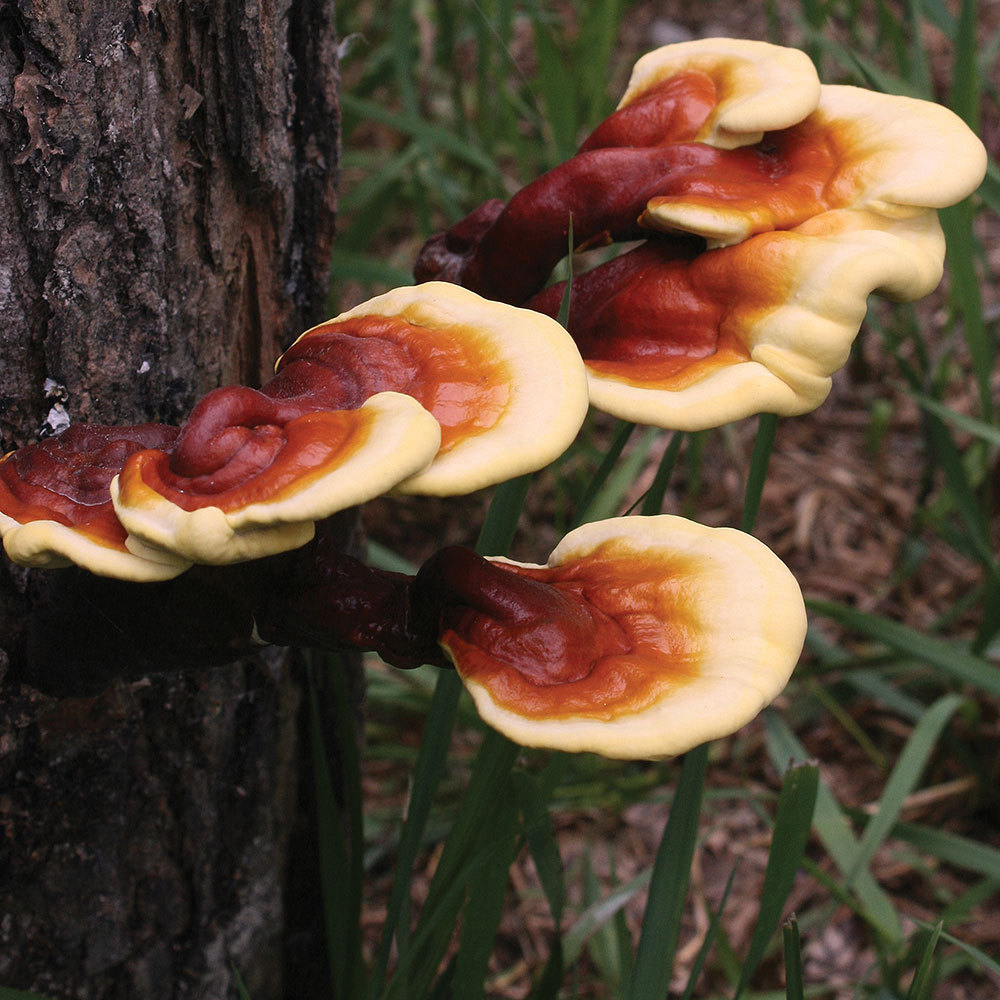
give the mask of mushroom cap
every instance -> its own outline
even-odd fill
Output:
[[[650,518],[626,517],[584,525],[563,538],[544,567],[491,559],[504,569],[552,585],[597,622],[588,641],[575,644],[578,654],[569,679],[559,683],[539,675],[546,664],[524,663],[502,643],[490,642],[490,623],[483,614],[468,614],[441,635],[441,642],[487,723],[522,745],[574,751],[588,750],[613,758],[656,758],[682,753],[700,743],[732,733],[748,722],[783,689],[798,659],[805,635],[806,617],[799,587],[785,565],[761,542],[736,529],[710,528],[669,514]],[[555,672],[567,672],[564,664],[555,664]]]
[[[393,387],[416,398],[442,426],[441,449],[429,465],[394,487],[396,493],[444,496],[467,493],[543,467],[562,454],[574,439],[586,415],[589,400],[586,376],[581,357],[571,337],[557,322],[534,311],[487,300],[459,286],[439,281],[395,289],[376,297],[303,334],[278,363],[277,369],[324,336],[380,337],[394,344],[405,356],[406,377]],[[384,318],[390,323],[365,323]]]
[[[867,309],[867,296],[876,291],[899,300],[913,300],[931,292],[941,278],[945,241],[933,210],[891,221],[867,212],[843,210],[824,213],[789,231],[763,233],[734,246],[705,252],[689,262],[671,265],[672,277],[654,268],[609,301],[594,340],[600,342],[602,331],[610,331],[598,358],[584,348],[593,406],[623,419],[681,430],[706,429],[763,411],[788,416],[806,413],[823,403],[831,388],[831,375],[845,363]],[[690,354],[672,346],[675,333],[703,323],[703,345]],[[658,337],[665,343],[662,355],[654,350]]]
[[[839,208],[858,208],[897,219],[927,208],[941,208],[959,201],[976,190],[986,171],[985,147],[958,115],[932,102],[845,86],[822,86],[818,108],[804,120],[779,133],[771,134],[759,150],[722,155],[691,180],[681,179],[674,189],[650,198],[641,222],[648,228],[669,232],[687,232],[704,237],[711,246],[732,245],[758,232],[790,228],[821,212]]]
[[[76,425],[61,434],[0,458],[0,535],[9,558],[20,565],[42,568],[58,568],[76,564],[95,574],[138,582],[169,580],[189,567],[190,563],[177,555],[132,549],[125,529],[114,514],[108,487],[115,470],[130,452],[157,443],[168,444],[176,429],[156,425],[122,428]]]
[[[357,409],[307,412],[272,430],[281,448],[265,467],[223,490],[213,490],[212,477],[196,478],[179,476],[170,469],[170,453],[154,449],[133,455],[111,483],[111,494],[117,515],[130,534],[148,546],[173,552],[200,564],[225,564],[263,557],[296,548],[312,539],[315,521],[380,495],[427,463],[439,447],[440,430],[436,421],[413,398],[389,391],[373,396]]]
[[[708,75],[714,82],[718,95],[716,107],[695,139],[721,149],[730,149],[758,143],[765,132],[785,128],[801,120],[814,110],[819,99],[820,85],[816,70],[808,56],[799,50],[759,41],[724,38],[706,38],[664,46],[641,57],[634,66],[629,83],[618,107],[627,107],[670,78],[685,72],[698,72]]]

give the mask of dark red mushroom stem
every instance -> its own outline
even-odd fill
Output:
[[[341,552],[335,540],[335,521],[317,524],[317,538],[301,549],[257,561],[222,567],[197,566],[166,584],[132,584],[73,571],[62,575],[56,588],[61,597],[52,601],[28,640],[29,682],[53,694],[92,693],[115,679],[184,668],[199,669],[227,663],[259,650],[262,644],[293,645],[329,651],[374,651],[394,667],[411,668],[427,663],[442,667],[451,666],[438,641],[452,629],[527,675],[535,683],[556,684],[586,677],[597,651],[597,630],[616,632],[616,626],[579,597],[489,562],[468,549],[450,546],[430,558],[415,577],[374,569]],[[61,672],[65,662],[75,663],[72,678]]]
[[[670,146],[647,149],[622,148],[600,149],[580,153],[517,192],[500,212],[495,202],[487,203],[457,224],[459,237],[451,236],[451,230],[431,238],[420,253],[413,272],[418,281],[449,280],[492,299],[520,305],[542,288],[555,265],[566,255],[570,218],[576,249],[648,236],[638,223],[648,201],[710,171],[720,154],[711,147],[696,143],[680,143]],[[470,241],[469,235],[479,230],[478,237]]]

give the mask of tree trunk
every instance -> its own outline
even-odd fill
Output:
[[[284,346],[323,315],[335,205],[338,127],[336,42],[331,0],[0,0],[0,443],[6,451],[75,422],[181,422],[196,398],[219,384],[260,383]],[[231,969],[237,967],[255,1000],[290,995],[282,977],[289,933],[285,915],[286,865],[301,790],[300,685],[280,655],[206,672],[117,681],[95,696],[72,659],[38,663],[39,635],[62,602],[86,600],[80,571],[25,572],[0,559],[0,984],[67,997],[235,997]]]

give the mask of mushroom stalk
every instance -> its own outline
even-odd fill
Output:
[[[202,669],[230,662],[265,645],[309,647],[330,652],[373,651],[389,664],[405,669],[425,664],[452,666],[439,643],[444,632],[455,629],[473,635],[496,656],[516,665],[534,684],[553,685],[585,677],[606,633],[605,647],[621,645],[616,626],[581,600],[487,560],[467,548],[452,546],[434,554],[414,576],[374,569],[338,549],[329,520],[318,525],[317,538],[299,550],[251,562],[219,567],[196,566],[172,581],[140,585],[81,574],[66,576],[64,599],[47,610],[42,627],[29,638],[33,684],[58,695],[101,689],[112,680],[174,669]],[[59,678],[59,667],[71,648],[85,657],[85,677]],[[72,590],[86,588],[86,598],[74,599]]]

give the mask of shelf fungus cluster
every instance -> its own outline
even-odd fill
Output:
[[[338,550],[329,526],[332,515],[384,493],[444,495],[469,492],[546,466],[573,441],[590,403],[626,419],[692,431],[760,412],[802,414],[822,403],[858,329],[873,290],[904,300],[926,295],[940,279],[944,244],[935,211],[971,193],[986,169],[983,147],[958,118],[935,104],[821,84],[804,54],[761,43],[714,39],[669,46],[639,60],[622,102],[569,159],[504,202],[490,201],[425,245],[415,270],[421,284],[385,294],[308,331],[284,354],[263,388],[219,388],[198,402],[184,426],[74,427],[0,460],[0,532],[9,557],[27,566],[78,565],[100,576],[146,584],[160,599],[142,604],[136,586],[108,601],[101,620],[127,649],[136,630],[173,662],[222,662],[263,643],[374,650],[393,666],[455,666],[487,722],[522,744],[632,757],[669,756],[741,727],[783,688],[802,648],[806,618],[798,585],[777,557],[749,535],[668,516],[620,518],[583,526],[565,537],[542,567],[445,548],[411,576],[373,570]],[[572,231],[578,250],[638,239],[639,245],[573,278],[568,333],[554,322],[565,288],[547,283]],[[192,617],[179,644],[175,610]]]
[[[737,531],[705,528],[674,517],[616,519],[576,530],[561,543],[547,566],[521,565],[454,547],[438,552],[412,577],[373,570],[338,550],[327,527],[332,514],[387,490],[438,495],[465,492],[544,466],[568,446],[587,411],[587,386],[582,361],[567,332],[540,313],[488,301],[452,284],[433,283],[388,293],[307,332],[278,360],[275,376],[258,391],[243,387],[214,390],[199,402],[181,429],[155,424],[124,428],[79,426],[6,456],[0,465],[0,530],[9,556],[33,567],[77,564],[99,575],[150,585],[108,598],[100,618],[117,644],[158,648],[169,662],[218,662],[267,643],[375,650],[390,664],[406,668],[429,662],[457,668],[486,720],[521,743],[637,758],[669,755],[741,726],[782,688],[796,661],[806,625],[801,597],[792,576],[764,545]],[[137,612],[135,590],[151,593]],[[178,612],[187,620],[178,640]]]
[[[489,301],[454,285],[432,283],[388,292],[304,333],[277,362],[275,376],[259,390],[243,387],[220,388],[203,397],[180,430],[155,424],[131,428],[79,427],[6,456],[0,465],[0,530],[9,557],[25,565],[54,566],[75,563],[99,574],[139,581],[170,579],[194,563],[220,565],[276,554],[305,544],[313,536],[316,521],[390,491],[443,495],[466,493],[542,467],[562,453],[574,438],[587,411],[587,387],[582,363],[573,342],[557,323],[537,313]]]
[[[639,59],[619,108],[590,135],[574,157],[524,187],[507,202],[490,201],[424,246],[415,270],[418,280],[447,279],[495,298],[555,315],[564,292],[560,284],[545,287],[554,266],[564,255],[571,226],[577,250],[642,239],[642,245],[574,277],[569,328],[587,364],[592,405],[628,420],[687,430],[703,429],[763,411],[787,416],[811,411],[825,399],[864,317],[868,295],[876,291],[899,300],[913,300],[931,292],[940,279],[945,245],[935,210],[961,200],[979,185],[987,165],[984,147],[956,115],[933,103],[843,86],[822,86],[809,59],[800,52],[760,42],[708,39],[664,47]]]

